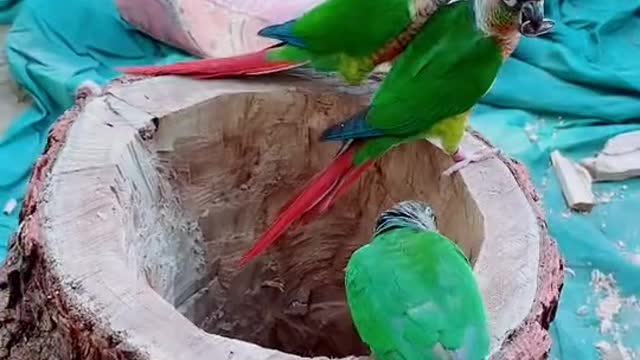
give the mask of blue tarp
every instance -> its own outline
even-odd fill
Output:
[[[22,2],[21,0],[0,0],[0,24],[9,24],[13,21],[19,9]]]
[[[597,206],[590,215],[567,213],[556,179],[550,170],[549,153],[556,148],[576,159],[592,154],[602,147],[606,139],[619,133],[640,129],[640,25],[640,0],[617,1],[585,0],[577,1],[553,0],[546,3],[548,15],[559,23],[554,32],[541,39],[524,39],[514,55],[506,64],[494,88],[474,112],[473,125],[509,154],[523,161],[529,168],[542,196],[552,235],[557,239],[571,272],[567,273],[561,303],[552,332],[554,339],[553,358],[571,360],[598,358],[594,344],[600,340],[619,341],[632,350],[640,352],[640,308],[625,304],[619,322],[623,332],[601,335],[599,331],[600,322],[594,311],[599,299],[590,283],[593,270],[612,275],[623,298],[640,293],[640,266],[634,255],[640,252],[640,226],[636,220],[640,214],[640,180],[595,185],[596,192],[616,194],[609,203]],[[112,67],[125,65],[172,62],[187,56],[179,51],[158,43],[136,31],[121,19],[112,0],[67,0],[62,4],[49,0],[0,0],[0,23],[16,18],[7,40],[7,55],[14,75],[35,99],[33,107],[16,119],[0,143],[0,205],[12,198],[22,200],[32,165],[45,146],[47,132],[59,114],[72,104],[74,89],[82,80],[90,79],[102,85],[118,75]],[[17,228],[17,211],[11,216],[0,215],[0,258],[5,256],[8,237]],[[532,131],[538,138],[536,142],[529,139]]]
[[[593,270],[613,275],[619,289],[619,297],[626,298],[640,295],[640,264],[634,255],[640,253],[640,180],[594,185],[594,191],[604,197],[615,194],[609,203],[596,206],[590,215],[568,214],[555,176],[550,167],[549,153],[557,149],[576,160],[592,155],[602,147],[607,139],[617,134],[640,129],[640,0],[616,2],[597,0],[583,0],[577,1],[553,0],[546,3],[547,15],[558,22],[555,30],[543,39],[524,39],[510,61],[505,65],[493,90],[476,109],[472,124],[498,146],[514,157],[521,160],[529,167],[535,184],[543,198],[551,235],[557,239],[568,266],[575,274],[567,273],[559,310],[553,325],[553,357],[565,360],[598,359],[594,344],[603,339],[613,344],[617,341],[640,356],[640,306],[624,304],[618,319],[620,326],[604,336],[600,334],[600,322],[595,310],[599,303],[594,293],[590,282]],[[530,142],[528,135],[533,132],[540,138],[537,142]]]

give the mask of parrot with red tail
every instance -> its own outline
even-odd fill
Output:
[[[490,90],[503,63],[517,45],[521,35],[536,36],[549,31],[553,26],[553,22],[544,18],[542,0],[460,0],[441,7],[423,27],[398,59],[378,90],[367,108],[342,122],[325,130],[321,136],[321,141],[342,141],[343,147],[330,165],[312,179],[307,185],[281,212],[273,224],[241,259],[241,265],[246,263],[264,251],[294,223],[302,219],[310,220],[322,214],[379,158],[395,146],[427,138],[440,140],[444,151],[454,156],[454,160],[467,163],[485,158],[487,154],[480,153],[468,158],[460,153],[459,148],[466,126],[470,109]]]
[[[327,0],[296,19],[263,28],[258,35],[281,42],[258,52],[231,57],[197,60],[168,65],[133,67],[117,69],[127,74],[146,75],[180,75],[203,79],[258,75],[275,73],[309,64],[317,70],[329,72],[337,71],[350,84],[359,84],[373,71],[376,66],[392,60],[401,53],[414,36],[437,8],[449,0]]]

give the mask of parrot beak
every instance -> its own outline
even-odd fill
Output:
[[[524,3],[522,6],[520,15],[521,19],[520,32],[527,37],[535,37],[547,33],[555,26],[555,22],[552,20],[544,18],[544,2],[539,0],[531,0]]]

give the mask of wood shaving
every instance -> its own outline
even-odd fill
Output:
[[[584,305],[580,307],[579,307],[577,311],[577,314],[580,316],[586,316],[589,312],[588,306]]]
[[[6,203],[4,209],[3,208],[3,213],[6,215],[11,215],[17,206],[17,200],[12,198]]]
[[[605,275],[597,269],[592,271],[591,278],[591,285],[596,295],[601,294],[605,295],[600,299],[596,309],[596,314],[600,321],[600,330],[601,334],[608,334],[613,330],[614,319],[620,310],[621,306],[621,301],[619,297],[619,292],[612,274]]]
[[[640,253],[631,253],[633,254],[628,254],[628,258],[629,260],[633,265],[640,266]]]

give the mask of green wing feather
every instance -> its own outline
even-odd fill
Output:
[[[328,0],[297,19],[293,25],[292,34],[301,39],[306,45],[306,49],[297,49],[291,46],[281,47],[270,52],[269,59],[276,61],[290,61],[303,62],[310,61],[311,66],[320,71],[338,71],[348,83],[355,85],[365,79],[376,66],[373,60],[373,55],[402,33],[413,22],[414,12],[413,0]]]
[[[469,110],[491,87],[503,62],[502,53],[498,44],[494,38],[489,37],[477,28],[474,16],[468,1],[459,1],[444,7],[435,13],[400,57],[373,98],[367,121],[371,127],[383,130],[387,135],[405,137],[420,136],[436,123]]]
[[[362,339],[368,344],[379,360],[403,359],[408,360],[419,360],[436,359],[436,349],[439,345],[449,351],[460,351],[465,353],[467,359],[479,360],[488,354],[489,340],[483,303],[469,263],[458,247],[448,239],[434,232],[426,232],[409,229],[401,229],[388,232],[377,237],[369,244],[356,251],[348,263],[346,278],[347,298],[354,322]]]
[[[293,34],[304,40],[311,52],[319,54],[331,54],[342,53],[355,57],[366,57],[374,53],[404,30],[412,22],[412,16],[409,4],[410,0],[328,0],[302,16],[294,23]]]

